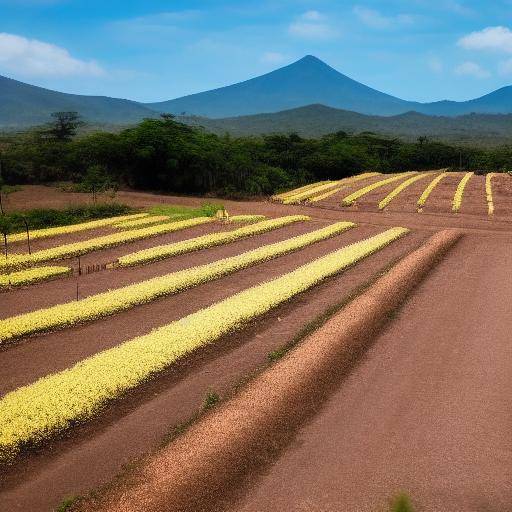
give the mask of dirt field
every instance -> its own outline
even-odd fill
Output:
[[[99,320],[25,338],[0,350],[0,397],[49,374],[64,370],[85,358],[199,310],[247,288],[279,276],[332,251],[395,226],[409,227],[410,233],[352,267],[275,308],[247,326],[190,355],[112,403],[96,417],[35,448],[23,452],[11,465],[0,467],[0,502],[6,511],[53,511],[68,496],[84,495],[112,481],[127,465],[156,451],[174,427],[195,417],[209,389],[227,397],[247,378],[268,365],[268,354],[292,342],[305,326],[344,301],[440,229],[456,227],[465,232],[464,238],[417,288],[399,312],[375,338],[361,360],[336,382],[328,399],[276,456],[250,475],[250,485],[239,493],[235,503],[224,504],[222,509],[245,512],[290,510],[300,512],[385,511],[388,499],[400,491],[408,492],[419,511],[504,511],[512,504],[512,443],[510,435],[512,349],[509,343],[512,253],[512,177],[493,177],[496,214],[488,217],[483,176],[473,176],[466,189],[460,214],[450,211],[454,190],[462,175],[457,173],[444,179],[434,191],[422,213],[416,213],[415,202],[430,179],[419,180],[395,199],[384,212],[375,206],[397,183],[374,191],[353,207],[339,207],[339,199],[360,186],[354,186],[313,205],[284,205],[262,201],[222,201],[231,215],[254,213],[275,217],[297,213],[310,215],[313,219],[216,247],[133,268],[106,270],[88,275],[68,277],[0,293],[0,319],[74,300],[78,283],[80,298],[234,255],[318,229],[338,220],[354,221],[358,226],[338,236],[218,279]],[[82,265],[108,263],[129,252],[234,227],[214,223],[83,255]],[[48,187],[28,186],[9,196],[7,210],[40,207],[59,207],[91,201],[88,195],[67,193]],[[163,203],[199,206],[205,199],[121,191],[116,199],[136,207]],[[105,229],[35,241],[33,249],[51,247],[111,232]],[[73,258],[64,264],[77,265]]]

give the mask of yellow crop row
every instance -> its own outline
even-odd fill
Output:
[[[141,213],[105,218],[87,222],[56,227],[28,231],[31,240],[50,237],[64,234],[68,234],[81,231],[95,229],[112,225],[119,222],[143,218],[149,215],[148,213]],[[8,236],[8,241],[12,243],[26,240],[26,232],[14,234]]]
[[[305,200],[309,203],[312,203],[320,201],[337,193],[353,183],[379,174],[381,173],[375,172],[366,172],[368,173],[363,173],[357,176],[344,179],[337,183],[341,185],[334,189],[317,195],[313,195],[312,197],[309,197]]]
[[[314,203],[320,201],[329,197],[337,193],[346,187],[344,186],[337,186],[337,187],[333,189],[315,196],[309,197],[306,200],[307,203]]]
[[[246,214],[248,215],[238,215],[230,216],[229,219],[230,222],[241,223],[245,223],[256,222],[267,219],[265,215],[250,214]]]
[[[420,179],[423,179],[431,175],[433,173],[424,173],[412,176],[403,182],[394,189],[383,199],[379,203],[378,208],[382,210],[388,206],[391,201],[395,198],[404,190]]]
[[[485,186],[486,194],[486,198],[488,205],[488,213],[489,215],[493,215],[494,211],[494,206],[492,190],[492,186],[491,182],[492,178],[496,173],[488,173],[486,176]]]
[[[461,206],[464,190],[467,184],[473,175],[473,172],[467,172],[464,176],[459,183],[455,192],[452,204],[452,209],[454,212],[458,212]]]
[[[65,275],[71,273],[71,268],[62,266],[47,266],[45,267],[38,267],[31,269],[27,269],[7,274],[0,274],[0,288],[12,286],[20,286],[46,280],[53,277]]]
[[[198,250],[233,242],[243,238],[267,232],[287,225],[296,222],[309,220],[309,216],[295,215],[266,220],[255,224],[242,227],[231,231],[214,233],[201,236],[187,240],[154,247],[128,254],[119,258],[117,262],[118,266],[130,266],[147,263]]]
[[[425,204],[432,192],[439,183],[441,181],[449,174],[447,172],[443,172],[432,180],[429,184],[425,189],[418,200],[417,204],[418,208],[422,208]]]
[[[238,255],[180,271],[87,297],[81,300],[58,305],[0,320],[0,344],[22,336],[51,329],[61,328],[107,316],[156,299],[163,296],[178,293],[188,288],[213,280],[242,269],[302,248],[341,233],[355,225],[348,222],[339,222],[312,232],[258,248]]]
[[[295,189],[279,194],[273,195],[270,199],[277,201],[281,201],[287,197],[300,193],[309,189],[315,188],[321,185],[326,183],[330,183],[330,181],[321,181],[319,182],[311,183]]]
[[[329,277],[334,275],[403,236],[409,230],[402,228],[393,228],[373,237],[332,252],[278,278],[250,288],[165,326],[92,356],[68,369],[40,379],[34,383],[20,388],[4,396],[0,401],[0,459],[7,460],[14,457],[24,445],[42,441],[78,422],[88,419],[99,411],[107,402],[120,396],[200,347],[214,342],[222,336],[242,327],[247,323]]]
[[[104,249],[122,244],[184,229],[213,221],[211,217],[199,217],[193,219],[163,224],[155,226],[111,234],[79,242],[72,243],[34,252],[31,254],[12,254],[6,259],[0,261],[0,271],[21,268],[44,262],[76,256],[97,250]]]
[[[132,220],[127,220],[113,224],[113,227],[120,229],[134,229],[147,226],[161,223],[166,222],[171,220],[170,216],[166,215],[154,215]]]
[[[376,189],[404,178],[411,173],[403,173],[399,174],[396,174],[389,177],[366,186],[354,192],[342,199],[342,204],[346,206],[352,205],[355,201],[363,196]]]
[[[303,201],[310,202],[316,202],[326,198],[336,193],[344,188],[345,186],[381,173],[375,172],[367,172],[359,175],[336,181],[331,181],[316,187],[306,190],[302,192],[287,196],[283,201],[284,204],[295,204]]]
[[[339,185],[339,181],[332,181],[307,190],[296,194],[288,196],[282,200],[283,204],[295,204],[300,202],[314,195],[331,189]]]

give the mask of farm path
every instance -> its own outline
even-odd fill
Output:
[[[512,290],[512,239],[506,242],[467,236],[418,289],[391,324],[378,338],[361,363],[348,377],[318,415],[300,430],[296,438],[277,462],[262,475],[254,475],[253,486],[233,509],[239,512],[273,511],[372,512],[386,509],[389,498],[401,491],[409,493],[418,509],[424,512],[445,512],[452,509],[461,512],[497,512],[509,509],[512,501],[512,346],[510,342]]]

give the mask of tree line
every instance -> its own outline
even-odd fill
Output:
[[[244,137],[220,136],[180,123],[171,115],[164,115],[159,119],[147,119],[138,124],[115,133],[101,131],[77,136],[77,131],[83,123],[75,112],[62,112],[53,114],[54,120],[46,127],[0,137],[0,172],[5,184],[41,183],[71,181],[89,191],[106,187],[124,185],[137,189],[192,194],[215,194],[228,197],[266,195],[312,181],[328,179],[338,179],[364,171],[390,172],[444,168],[512,172],[512,146],[489,149],[459,147],[421,137],[413,143],[368,132],[351,134],[341,131],[315,139],[290,134]]]

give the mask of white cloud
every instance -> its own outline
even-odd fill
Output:
[[[66,49],[56,45],[7,33],[0,33],[0,71],[25,76],[52,76],[56,77],[75,76],[98,76],[104,74],[104,70],[94,61],[85,61],[72,57]]]
[[[279,52],[266,52],[260,57],[260,62],[267,64],[280,64],[288,60],[287,56]]]
[[[500,75],[509,76],[507,75],[512,75],[512,59],[508,59],[508,60],[503,61],[499,64],[498,69]]]
[[[406,14],[399,14],[395,16],[385,16],[376,10],[361,6],[354,6],[353,11],[360,20],[361,22],[370,27],[380,29],[395,28],[401,25],[409,25],[415,22],[413,16]]]
[[[428,59],[427,63],[430,70],[435,73],[440,73],[443,71],[444,67],[442,62],[439,58],[434,56],[430,56]]]
[[[297,20],[289,25],[288,32],[293,36],[305,39],[320,40],[332,39],[338,36],[338,32],[323,20],[326,18],[318,11],[307,11],[300,16]]]
[[[459,39],[457,44],[461,47],[470,50],[491,50],[512,53],[512,32],[509,28],[502,26],[497,26],[495,27],[487,27],[480,31],[473,32]]]
[[[491,75],[487,70],[483,68],[478,64],[474,62],[470,61],[466,61],[455,68],[455,74],[463,76],[470,76],[481,79],[487,78]]]

